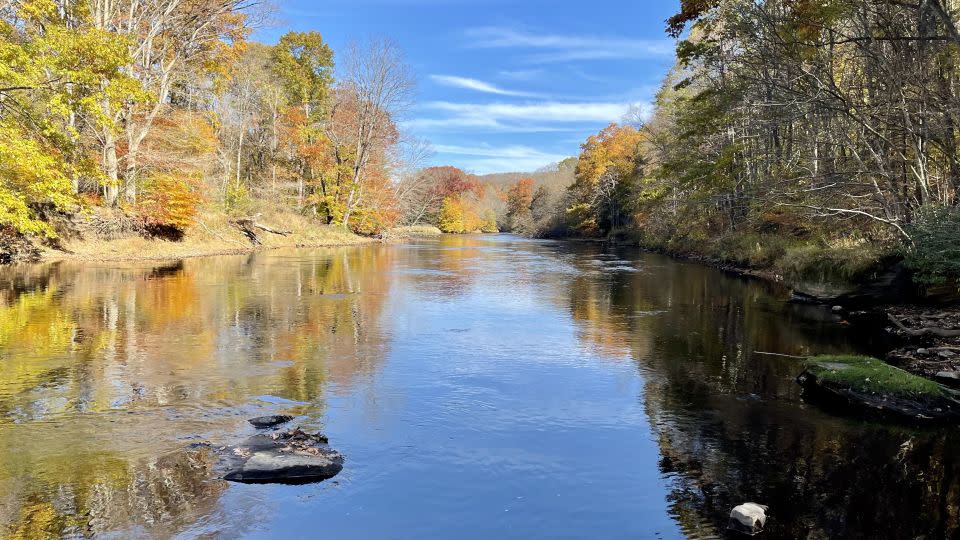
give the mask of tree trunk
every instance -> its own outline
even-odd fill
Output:
[[[106,205],[111,207],[116,205],[119,194],[119,167],[116,149],[116,140],[114,135],[108,131],[105,136],[104,149],[103,148],[104,169],[108,182],[104,189],[104,197]]]

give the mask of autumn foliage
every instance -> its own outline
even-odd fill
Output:
[[[138,213],[149,231],[162,236],[179,237],[193,224],[202,200],[200,193],[200,182],[198,178],[168,174],[156,174],[145,184],[142,198],[138,207]]]

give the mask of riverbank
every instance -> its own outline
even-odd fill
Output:
[[[372,243],[378,240],[357,235],[341,227],[321,225],[303,215],[287,212],[272,212],[259,215],[254,223],[244,224],[224,214],[204,214],[180,239],[150,238],[133,233],[97,230],[94,220],[89,217],[79,222],[72,234],[63,235],[56,248],[42,245],[39,250],[39,262],[51,262],[63,260],[102,261],[165,260],[219,255],[240,254],[272,249],[346,246]]]
[[[680,251],[661,245],[646,245],[635,238],[610,238],[606,239],[571,239],[575,241],[598,242],[637,246],[642,250],[717,269],[730,274],[779,284],[790,290],[790,302],[825,305],[833,309],[839,325],[856,327],[858,332],[877,337],[872,340],[877,346],[875,354],[886,362],[910,373],[956,388],[960,388],[960,303],[956,302],[957,289],[943,286],[921,293],[897,258],[891,255],[853,256],[840,257],[835,254],[820,254],[807,268],[823,267],[823,260],[833,260],[832,268],[846,268],[849,278],[839,278],[835,272],[832,280],[828,278],[829,272],[822,273],[819,279],[803,279],[803,263],[794,261],[795,274],[768,261],[766,267],[759,268],[731,258],[687,250]]]

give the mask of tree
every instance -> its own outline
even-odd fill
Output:
[[[352,213],[363,203],[368,178],[366,174],[379,155],[386,155],[386,149],[397,143],[398,135],[394,122],[411,104],[415,81],[396,45],[388,40],[375,40],[362,44],[353,44],[348,48],[343,62],[344,76],[337,95],[333,117],[343,120],[328,123],[327,135],[335,147],[336,165],[348,167],[345,207],[342,222],[348,224]]]
[[[598,234],[627,225],[632,216],[632,211],[638,185],[642,171],[643,158],[641,153],[642,133],[633,127],[611,124],[597,135],[589,137],[583,145],[575,170],[576,181],[570,188],[574,200],[567,211],[574,219],[573,226],[587,234]]]
[[[456,197],[445,197],[442,202],[441,209],[438,220],[438,226],[444,233],[462,233],[467,232],[465,222],[462,202]]]
[[[534,179],[526,177],[517,181],[509,190],[507,196],[507,221],[510,231],[526,234],[533,234],[533,226],[532,207],[534,195]]]
[[[139,83],[145,94],[135,99],[118,100],[105,97],[101,102],[103,110],[112,117],[111,127],[99,130],[107,179],[104,195],[109,205],[115,204],[119,193],[121,170],[117,136],[112,126],[122,124],[126,145],[123,161],[123,183],[126,200],[136,201],[141,145],[149,134],[158,116],[168,108],[172,89],[186,77],[192,77],[200,70],[212,78],[225,74],[224,70],[237,55],[250,29],[247,23],[248,14],[259,4],[258,0],[160,0],[152,2],[133,0],[93,2],[89,7],[92,24],[98,31],[116,34],[127,44],[129,63],[122,67]]]
[[[128,60],[124,42],[89,25],[83,6],[59,6],[53,2],[24,1],[7,4],[0,9],[0,170],[0,226],[9,227],[20,233],[54,235],[53,229],[38,217],[36,210],[45,204],[61,210],[70,206],[81,176],[99,176],[93,161],[83,156],[80,123],[81,119],[107,131],[115,128],[110,109],[100,109],[99,101],[126,98],[136,93],[136,84],[120,70]]]

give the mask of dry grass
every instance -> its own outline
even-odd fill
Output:
[[[389,230],[382,234],[383,240],[394,241],[398,241],[409,238],[428,237],[438,236],[443,234],[439,228],[431,225],[414,225],[410,226],[396,227]]]
[[[226,214],[216,211],[206,211],[180,241],[134,237],[108,240],[92,238],[64,242],[65,251],[44,249],[43,260],[59,260],[70,259],[103,261],[176,259],[202,256],[243,253],[259,250],[292,247],[316,247],[364,244],[374,240],[356,235],[342,228],[320,225],[307,217],[294,213],[275,211],[265,212],[258,218],[259,222],[279,230],[290,231],[290,235],[282,236],[258,230],[258,237],[262,245],[254,246],[238,227],[230,223],[230,219]]]

